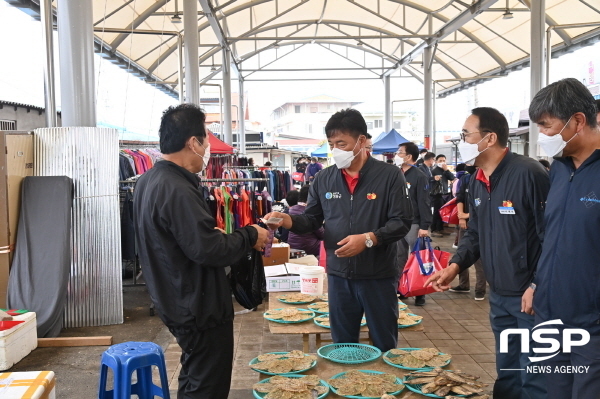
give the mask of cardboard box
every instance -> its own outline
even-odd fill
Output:
[[[293,291],[300,291],[300,276],[294,275],[288,276],[266,277],[267,291],[270,292]]]
[[[307,256],[299,258],[291,259],[288,263],[306,266],[318,266],[318,259],[313,255],[307,255]]]
[[[263,256],[263,265],[268,266],[284,264],[289,262],[290,256],[290,249],[289,245],[284,243],[278,244],[273,244],[271,251],[271,256],[267,257]]]

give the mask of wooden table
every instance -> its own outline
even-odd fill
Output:
[[[321,338],[321,334],[330,334],[331,330],[317,325],[311,320],[300,323],[287,324],[268,321],[270,332],[274,334],[302,334],[303,338],[303,352],[309,353],[309,335],[315,334],[317,348],[320,348],[322,342],[331,342],[331,340]],[[292,305],[284,303],[278,300],[276,297],[287,293],[285,292],[271,292],[269,295],[269,302],[268,309],[274,309],[290,307],[296,307],[306,309],[309,304],[303,305]],[[422,324],[401,329],[403,331],[424,331]],[[368,334],[369,331],[368,326],[362,326],[359,331],[367,333],[367,339],[370,344],[372,343]],[[403,311],[411,313],[408,308]]]
[[[382,356],[375,360],[367,363],[355,364],[346,364],[336,363],[322,358],[315,354],[317,357],[317,365],[312,369],[301,374],[304,375],[318,375],[321,379],[326,381],[330,378],[339,373],[354,370],[366,370],[379,371],[396,375],[401,378],[411,371],[397,368],[389,365],[383,361]],[[396,398],[412,397],[411,392],[414,397],[423,397],[413,393],[406,387]],[[336,395],[331,391],[327,398],[342,398],[342,396]],[[261,381],[272,376],[261,373],[259,377]]]

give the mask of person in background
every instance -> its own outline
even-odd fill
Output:
[[[252,158],[248,158],[248,166],[253,166],[251,167],[255,166],[254,163],[254,159]]]
[[[455,170],[456,172],[456,177],[452,184],[452,188],[451,189],[453,197],[456,197],[461,184],[461,177],[465,175],[465,170],[466,164],[462,163],[457,165]],[[454,249],[458,248],[459,232],[460,228],[457,224],[456,229],[456,234],[455,241],[452,247]]]
[[[324,230],[322,226],[320,228],[312,232],[302,234],[298,234],[291,232],[289,234],[288,243],[292,249],[304,250],[307,255],[313,255],[319,258],[321,242],[324,237]],[[309,186],[304,186],[299,191],[297,204],[289,208],[288,215],[300,215],[304,214],[308,200]]]
[[[496,366],[497,374],[493,394],[493,398],[528,399],[546,399],[548,394],[544,375],[540,373],[526,372],[527,367],[538,364],[531,361],[536,344],[532,337],[534,318],[530,313],[532,309],[530,284],[535,277],[544,239],[544,210],[549,187],[548,173],[539,162],[531,158],[513,153],[507,148],[509,127],[506,118],[496,109],[486,107],[474,108],[464,124],[458,149],[463,160],[469,163],[472,159],[479,170],[469,185],[469,224],[456,252],[447,268],[435,273],[427,281],[437,291],[445,291],[460,272],[467,270],[481,257],[489,286],[490,322],[496,344]],[[528,329],[529,351],[521,354],[521,349],[524,345],[521,334],[508,335],[508,353],[500,352],[501,333],[509,329]],[[556,301],[556,291],[551,291],[552,300]]]
[[[425,155],[429,152],[427,148],[424,148],[419,151],[419,157],[415,164],[420,167],[422,165],[423,165]]]
[[[251,249],[262,250],[267,243],[267,231],[256,225],[244,227],[227,234],[215,228],[216,222],[199,188],[198,173],[205,168],[210,156],[210,146],[205,128],[205,113],[194,104],[183,104],[168,108],[163,114],[159,131],[162,160],[137,180],[134,202],[134,221],[136,242],[147,287],[158,315],[176,339],[182,350],[178,394],[178,399],[196,399],[201,398],[228,399],[234,350],[234,312],[230,286],[224,268],[245,256]]]
[[[539,161],[546,169],[546,170],[550,171],[550,167],[551,167],[550,163],[546,160],[544,159],[540,159]]]
[[[555,348],[556,355],[543,363],[554,372],[545,375],[550,399],[568,398],[577,399],[597,398],[600,392],[600,245],[600,129],[598,125],[596,104],[590,91],[574,78],[560,80],[545,87],[534,96],[529,108],[530,119],[538,125],[540,133],[538,143],[547,156],[554,157],[550,172],[550,186],[545,213],[546,228],[540,260],[530,293],[533,297],[536,324],[555,320],[545,328],[557,329],[555,337],[567,335],[566,329],[583,329],[589,333],[590,339],[587,345]],[[568,367],[589,367],[585,373],[563,373],[554,371]],[[576,333],[574,339],[581,340],[581,333]]]
[[[596,118],[598,125],[600,125],[600,99],[596,99],[598,100],[595,100],[596,106],[598,110],[598,112]]]
[[[448,168],[445,155],[440,154],[435,157],[435,166],[430,167],[430,178],[433,214],[433,218],[431,228],[431,237],[443,237],[444,233],[444,226],[439,211],[446,201],[449,200],[450,192],[450,183],[456,178]],[[426,161],[423,165],[428,165]]]
[[[429,183],[428,178],[420,168],[416,167],[415,162],[418,156],[418,146],[410,141],[399,145],[398,151],[395,158],[397,164],[401,169],[404,174],[413,210],[413,218],[411,228],[405,237],[399,241],[399,264],[400,270],[403,270],[408,259],[408,255],[413,249],[417,240],[420,238],[429,237],[429,228],[432,220],[431,203],[431,198],[429,194]],[[425,305],[425,296],[415,296],[415,306],[421,306]]]
[[[459,223],[458,240],[462,239],[468,227],[469,217],[469,183],[475,174],[477,169],[474,165],[465,166],[465,173],[460,177],[458,191],[456,194]],[[482,261],[479,259],[474,263],[476,276],[475,295],[474,300],[479,301],[484,300],[486,291],[486,281]],[[465,270],[459,274],[459,284],[449,289],[449,291],[459,293],[470,293],[470,281],[469,270]]]
[[[285,210],[284,208],[283,213],[289,214],[292,207],[297,205],[299,200],[299,190],[290,190],[286,195],[285,201],[286,205]],[[289,230],[286,229],[282,227],[279,229],[280,233],[278,238],[284,242],[288,242],[289,236]]]
[[[324,245],[326,249],[331,331],[333,343],[358,343],[363,314],[370,326],[370,336],[374,345],[382,351],[396,348],[398,343],[398,308],[397,291],[400,272],[397,263],[397,241],[404,237],[409,230],[413,218],[412,209],[403,174],[397,167],[378,161],[365,152],[367,125],[360,112],[354,109],[346,109],[334,114],[326,124],[325,130],[336,166],[327,168],[320,172],[310,186],[308,203],[304,215],[289,215],[273,213],[265,217],[281,217],[283,226],[298,234],[308,233],[324,226]]]
[[[264,166],[259,168],[260,171],[266,171],[271,169],[272,163],[269,161],[268,161],[264,163]]]
[[[372,135],[368,133],[366,133],[367,141],[367,145],[366,143],[365,150],[366,150],[368,155],[372,155],[373,150]]]
[[[306,172],[307,180],[310,184],[315,178],[315,177],[323,168],[316,157],[312,157],[311,162],[307,167]]]
[[[394,162],[395,164],[394,159],[388,159],[387,158],[386,163],[390,164],[394,164]]]
[[[299,158],[296,164],[296,172],[302,173],[306,173],[307,161],[305,157],[300,157],[302,158]]]

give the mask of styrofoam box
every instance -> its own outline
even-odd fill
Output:
[[[0,371],[7,370],[26,356],[37,347],[37,335],[36,316],[35,312],[29,312],[18,316],[13,316],[13,320],[20,321],[24,321],[24,323],[19,324],[12,328],[4,331],[0,331]]]
[[[55,374],[51,371],[32,371],[30,372],[20,372],[4,373],[0,374],[0,398],[5,399],[55,399]]]
[[[267,289],[268,292],[295,291],[300,291],[300,276],[296,275],[292,275],[288,276],[266,277]]]

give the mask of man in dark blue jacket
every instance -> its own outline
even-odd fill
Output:
[[[457,274],[472,266],[480,257],[483,263],[486,278],[490,286],[490,322],[496,341],[496,359],[497,377],[494,387],[494,398],[509,399],[547,399],[544,375],[526,372],[527,367],[533,364],[529,357],[534,353],[521,353],[522,345],[531,349],[533,345],[531,338],[521,343],[521,336],[517,334],[509,335],[507,352],[501,345],[503,331],[510,329],[526,329],[529,337],[534,326],[534,317],[522,310],[531,310],[531,301],[524,303],[531,291],[529,286],[534,277],[541,252],[544,232],[543,213],[549,186],[548,173],[537,160],[512,153],[507,149],[508,135],[508,124],[505,117],[494,108],[475,108],[465,123],[458,148],[465,163],[473,160],[480,169],[469,181],[469,223],[448,268],[434,274],[428,281],[438,291],[447,290]]]
[[[365,152],[367,127],[362,115],[356,110],[348,109],[334,114],[327,123],[325,130],[337,166],[322,170],[311,185],[305,214],[292,216],[277,212],[264,216],[284,218],[280,224],[298,234],[312,232],[324,225],[324,244],[326,249],[331,331],[335,343],[358,343],[361,320],[365,314],[374,345],[383,351],[397,347],[398,331],[397,325],[398,308],[396,295],[400,271],[396,262],[397,242],[408,233],[413,219],[412,209],[403,174],[398,167],[376,160]]]
[[[533,303],[537,323],[553,321],[547,328],[557,329],[560,335],[546,335],[563,343],[565,329],[583,329],[589,334],[589,342],[584,345],[587,336],[576,334],[571,340],[582,342],[569,348],[561,347],[557,354],[546,361],[553,372],[567,366],[583,372],[575,373],[567,372],[546,374],[549,398],[561,398],[583,399],[600,397],[600,247],[598,243],[600,234],[600,131],[596,119],[596,106],[592,95],[579,80],[570,78],[556,82],[539,91],[532,101],[529,110],[531,120],[537,123],[540,129],[539,143],[548,156],[555,156],[550,171],[551,188],[548,196],[545,216],[546,232],[537,274],[531,287],[535,290]]]

